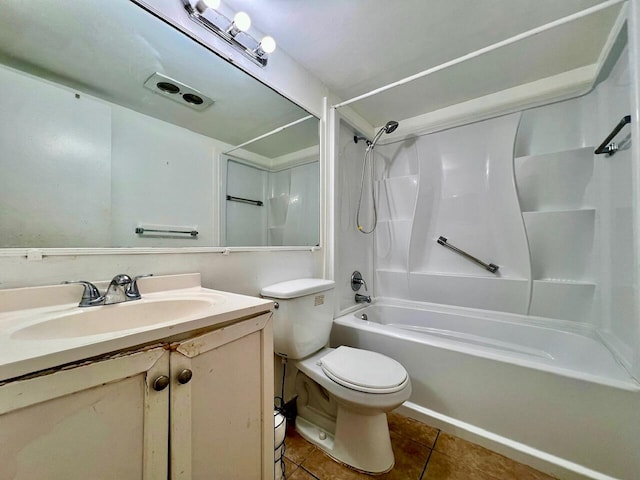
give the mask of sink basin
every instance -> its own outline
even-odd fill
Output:
[[[103,334],[113,332],[133,329],[199,315],[205,316],[210,309],[219,302],[212,299],[190,298],[180,299],[160,299],[152,301],[142,301],[128,302],[112,305],[80,308],[76,307],[72,311],[59,314],[41,322],[26,326],[12,333],[11,338],[18,339],[35,340],[69,338]]]

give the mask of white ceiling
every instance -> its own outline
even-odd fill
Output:
[[[351,98],[568,15],[604,2],[604,0],[397,0],[393,2],[375,0],[222,0],[232,9],[246,11],[252,18],[256,28],[273,36],[281,49],[319,78],[332,92],[344,100]],[[403,119],[467,100],[594,63],[602,50],[619,10],[619,4],[598,14],[524,41],[463,65],[365,102],[353,104],[354,109],[374,125],[382,125],[388,118]]]

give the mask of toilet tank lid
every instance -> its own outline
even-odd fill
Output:
[[[330,280],[311,278],[306,278],[282,282],[265,287],[261,291],[261,296],[278,299],[290,299],[312,294],[333,289],[336,282]]]

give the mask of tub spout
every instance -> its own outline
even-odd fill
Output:
[[[355,293],[355,301],[358,303],[371,303],[371,296],[363,295]]]

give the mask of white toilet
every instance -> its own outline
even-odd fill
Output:
[[[319,447],[332,457],[358,470],[369,473],[383,473],[389,471],[394,465],[386,414],[400,405],[410,397],[411,385],[407,372],[401,364],[390,358],[374,352],[342,346],[335,349],[326,348],[333,321],[333,281],[320,279],[300,279],[276,284],[262,289],[261,296],[274,300],[277,305],[274,315],[274,350],[276,354],[294,360],[298,371],[296,379],[297,409],[296,430],[305,438]]]

